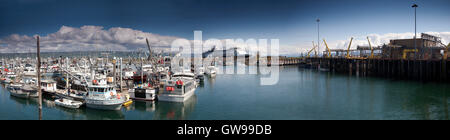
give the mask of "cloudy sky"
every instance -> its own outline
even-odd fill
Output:
[[[414,12],[411,7],[413,0],[300,0],[149,0],[143,1],[133,0],[6,0],[0,0],[0,53],[15,52],[26,52],[35,49],[35,35],[41,36],[42,51],[80,51],[107,50],[128,51],[146,47],[144,38],[148,38],[152,46],[164,48],[170,46],[173,40],[183,38],[190,40],[194,38],[194,30],[203,30],[203,39],[215,38],[220,39],[279,39],[281,54],[297,54],[311,48],[312,41],[317,41],[317,26],[316,19],[320,17],[320,39],[325,38],[331,48],[345,48],[351,36],[355,38],[352,46],[367,45],[366,36],[370,37],[372,44],[377,45],[383,44],[394,38],[412,38],[414,30]],[[418,0],[418,33],[425,32],[442,37],[444,43],[450,43],[450,12],[448,0]]]

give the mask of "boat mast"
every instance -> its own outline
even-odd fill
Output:
[[[120,90],[122,93],[122,68],[123,70],[122,65],[122,56],[120,59]]]

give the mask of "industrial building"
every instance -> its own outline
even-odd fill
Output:
[[[398,39],[390,40],[390,43],[382,46],[382,58],[399,59],[420,59],[424,60],[435,59],[443,59],[444,54],[447,50],[445,45],[441,41],[440,37],[433,36],[428,34],[422,33],[420,38],[414,39]]]

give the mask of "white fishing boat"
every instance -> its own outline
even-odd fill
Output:
[[[117,93],[114,86],[106,84],[106,81],[102,80],[99,82],[95,81],[97,80],[93,80],[92,84],[88,84],[88,94],[85,99],[86,105],[89,108],[105,110],[120,110],[122,106],[122,105],[125,101],[125,97],[121,97],[121,95]]]
[[[131,80],[134,75],[136,72],[131,69],[125,69],[127,68],[124,69],[122,75],[123,73],[123,79],[126,80]]]
[[[166,80],[164,85],[163,92],[157,96],[159,101],[178,102],[183,102],[190,98],[194,93],[196,88],[195,75],[192,73],[175,73],[170,80]]]
[[[71,108],[76,109],[80,107],[83,103],[79,101],[76,101],[68,99],[60,98],[61,99],[56,99],[55,102],[56,105],[68,108]]]
[[[26,76],[36,76],[37,72],[36,74],[35,67],[31,66],[33,65],[27,64],[26,63],[24,70],[23,69],[23,74]]]
[[[22,88],[22,92],[25,92],[29,94],[28,96],[32,98],[37,98],[38,96],[38,94],[37,89],[35,85],[27,84],[25,84]]]
[[[57,89],[57,82],[52,80],[42,80],[41,83],[41,89],[43,92],[44,93],[52,95],[58,95],[67,93],[67,90],[59,89]]]
[[[11,94],[11,96],[22,98],[27,98],[29,97],[29,93],[27,92],[23,92],[22,90],[22,86],[24,85],[18,84],[12,84],[10,85],[9,85],[7,89],[8,89],[8,90]]]
[[[202,66],[197,66],[195,70],[195,74],[198,75],[204,75],[205,73],[205,68]]]
[[[214,66],[208,66],[207,68],[206,66],[205,73],[206,74],[211,77],[215,76],[217,73],[217,68]]]
[[[136,86],[133,88],[128,90],[128,94],[129,94],[131,99],[135,100],[152,101],[156,99],[156,91],[155,89],[148,86],[144,86],[140,85],[141,86]],[[143,85],[147,85],[149,84],[145,84]]]

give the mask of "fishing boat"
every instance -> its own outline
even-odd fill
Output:
[[[215,76],[217,72],[217,70],[215,66],[208,66],[207,68],[206,66],[205,73],[206,74],[211,77]]]
[[[163,92],[159,95],[158,94],[158,99],[159,101],[178,102],[183,102],[185,101],[194,95],[194,92],[196,88],[195,75],[192,73],[186,73],[182,72],[184,73],[175,73],[172,77],[172,79],[168,80],[165,81],[164,88]]]
[[[43,92],[44,93],[51,95],[59,95],[67,93],[67,90],[59,89],[57,89],[57,82],[52,80],[42,80],[41,83],[41,89]]]
[[[6,78],[10,78],[8,79],[13,80],[17,77],[16,76],[15,72],[9,71],[6,73]]]
[[[26,76],[36,76],[36,74],[35,67],[34,67],[30,64],[26,64],[24,70],[23,69],[23,74]]]
[[[123,79],[125,80],[129,80],[133,79],[133,77],[136,72],[134,71],[130,68],[124,68],[123,71],[122,75],[123,73]]]
[[[195,78],[198,82],[199,83],[204,81],[204,78],[205,70],[203,66],[198,66],[195,70]]]
[[[8,90],[11,94],[11,96],[22,98],[28,98],[29,96],[29,92],[23,92],[22,90],[22,86],[24,85],[18,84],[13,84],[9,85],[7,89],[8,89]]]
[[[28,96],[33,98],[37,98],[38,97],[38,93],[36,88],[37,87],[29,84],[25,84],[22,88],[22,92],[25,92],[29,94]]]
[[[133,88],[128,90],[128,92],[130,96],[131,99],[135,100],[152,101],[156,99],[156,91],[155,89],[150,87],[151,86],[145,86],[139,85],[141,86],[136,86]]]
[[[2,77],[4,78],[0,78],[1,83],[6,83],[4,84],[9,83],[11,82],[11,79],[6,77]]]
[[[56,99],[55,102],[56,105],[68,108],[76,109],[80,107],[83,103],[79,101],[76,101],[68,99],[60,98],[61,99]]]
[[[89,108],[105,110],[120,110],[122,105],[125,101],[125,98],[122,98],[121,95],[116,92],[114,85],[109,85],[105,83],[107,82],[103,80],[102,79],[100,83],[95,80],[93,80],[92,84],[88,84],[88,94],[85,99],[86,105]]]
[[[197,66],[195,70],[196,73],[194,74],[199,75],[204,75],[205,73],[205,68],[202,66]]]

